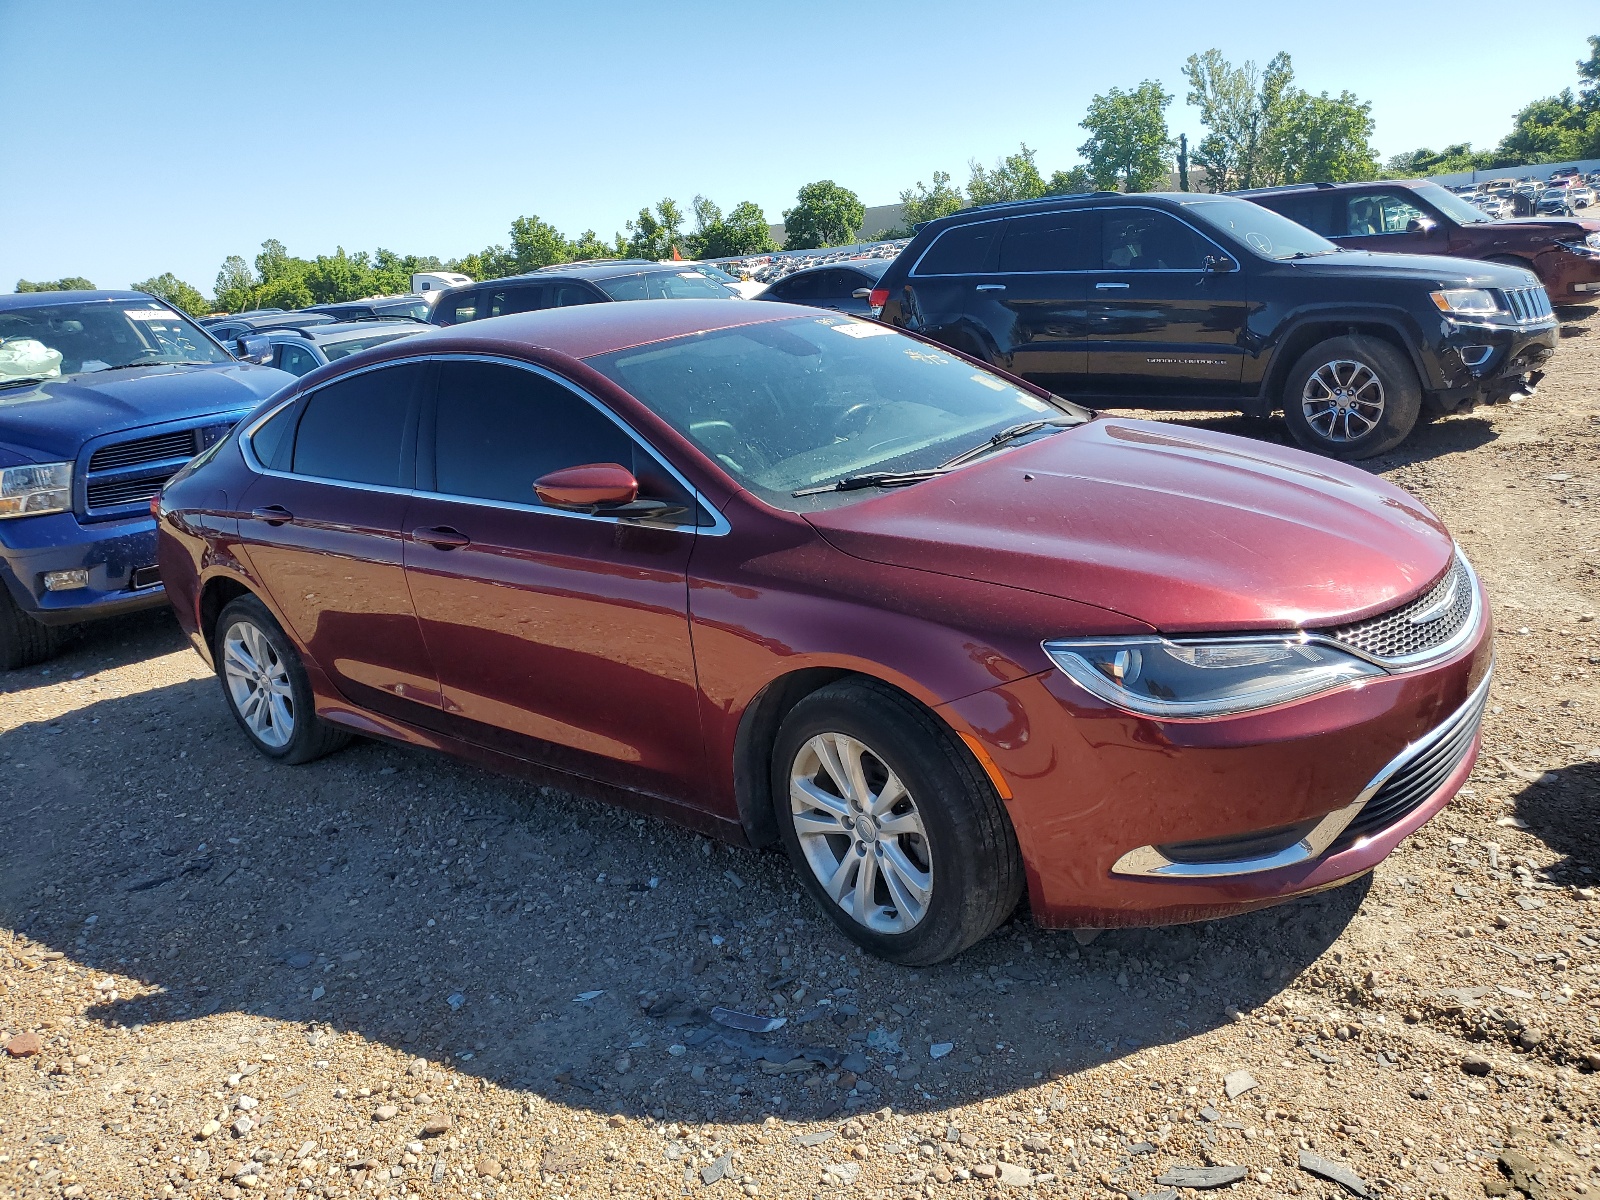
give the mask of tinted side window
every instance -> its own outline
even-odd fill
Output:
[[[1002,226],[1002,222],[990,221],[948,229],[941,234],[916,265],[915,275],[963,274],[980,272],[985,267],[990,249]]]
[[[1096,217],[1093,212],[1076,211],[1017,218],[1007,222],[996,269],[1001,272],[1046,272],[1096,269],[1097,265],[1093,236]]]
[[[1405,232],[1410,222],[1426,218],[1427,214],[1402,193],[1386,192],[1353,197],[1347,201],[1348,233],[1353,236]]]
[[[287,435],[292,434],[300,405],[291,403],[282,409],[257,429],[251,440],[251,448],[261,464],[269,469],[281,470],[285,467],[291,440]]]
[[[320,365],[313,353],[303,347],[291,344],[282,344],[277,349],[278,360],[274,365],[283,370],[296,376],[305,375]]]
[[[500,290],[490,293],[487,316],[497,316],[537,310],[543,306],[544,286],[525,286]]]
[[[296,474],[393,487],[409,485],[409,470],[403,461],[413,403],[428,369],[427,364],[404,364],[366,372],[331,384],[310,394],[295,437],[292,469]]]
[[[649,298],[712,298],[721,299],[730,298],[731,294],[725,286],[696,270],[653,272],[645,276]]]
[[[543,376],[527,370],[490,363],[446,362],[440,368],[435,430],[435,492],[535,505],[534,481],[553,470],[591,463],[617,462],[636,471],[633,439],[580,395]]]
[[[803,301],[819,298],[822,294],[823,272],[811,272],[796,275],[780,282],[782,290],[780,298],[787,301]]]
[[[440,309],[436,316],[440,324],[451,325],[476,320],[478,295],[475,291],[456,296],[445,296],[439,301]]]
[[[1103,213],[1102,269],[1116,271],[1143,270],[1201,270],[1207,255],[1214,252],[1210,244],[1182,222],[1164,213],[1148,211],[1129,213],[1108,210]]]
[[[611,279],[597,280],[597,284],[613,301],[622,301],[641,300],[646,298],[646,285],[642,274],[633,274]]]
[[[560,284],[552,287],[549,307],[563,307],[597,302],[601,299],[584,286],[575,284]]]

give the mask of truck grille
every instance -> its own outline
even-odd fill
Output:
[[[177,458],[191,458],[198,452],[197,437],[200,431],[195,428],[131,440],[102,447],[93,453],[87,468],[89,472],[117,469],[155,461]]]
[[[206,424],[179,430],[132,438],[96,448],[90,455],[85,471],[85,515],[90,517],[124,515],[110,511],[148,502],[187,461],[227,433],[233,422],[212,420]]]
[[[1343,627],[1322,631],[1323,635],[1364,655],[1388,662],[1411,659],[1447,648],[1465,628],[1477,607],[1476,585],[1470,570],[1458,553],[1442,578],[1420,597],[1390,612]]]
[[[158,475],[119,481],[88,483],[86,502],[89,509],[104,509],[148,500],[159,492],[175,470]]]
[[[1504,290],[1503,293],[1512,316],[1520,322],[1529,322],[1553,316],[1553,309],[1546,290],[1541,286],[1536,285],[1528,287]]]

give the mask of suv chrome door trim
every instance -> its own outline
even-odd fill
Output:
[[[248,466],[258,475],[319,483],[358,490],[398,494],[479,506],[661,530],[721,536],[732,530],[725,516],[638,432],[589,392],[572,381],[542,366],[506,356],[458,352],[419,355],[376,363],[353,370],[287,397],[240,431],[239,446]],[[524,504],[410,488],[390,487],[268,469],[257,458],[250,440],[261,426],[289,406],[307,398],[324,387],[371,371],[411,364],[450,361],[478,361],[528,370],[574,392],[609,420],[684,488],[696,505],[713,519],[709,526],[655,524],[632,518],[583,513],[536,504]]]

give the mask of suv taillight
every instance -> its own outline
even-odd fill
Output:
[[[870,291],[869,304],[873,317],[879,316],[889,297],[889,290],[885,288],[875,288]]]

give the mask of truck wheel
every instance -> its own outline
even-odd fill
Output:
[[[44,625],[19,608],[9,593],[0,585],[0,670],[14,670],[44,662],[56,654],[67,638],[68,630]]]
[[[1386,452],[1405,439],[1417,422],[1421,408],[1421,386],[1413,366],[1402,352],[1379,338],[1354,335],[1329,339],[1306,352],[1290,371],[1281,400],[1286,422],[1297,443],[1308,450],[1344,460],[1364,459]]]
[[[218,617],[213,650],[218,674],[231,712],[256,749],[266,757],[292,765],[310,762],[345,746],[352,735],[316,718],[310,683],[296,649],[264,605],[255,596],[242,596],[228,604]]]

